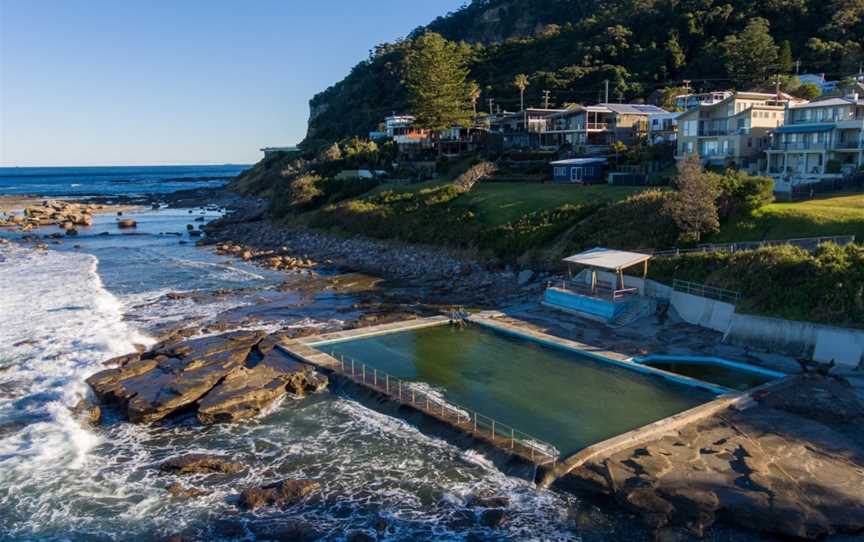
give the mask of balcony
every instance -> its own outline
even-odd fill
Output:
[[[823,151],[828,148],[828,144],[824,142],[811,142],[797,141],[795,142],[775,142],[770,146],[770,150],[783,151],[805,151],[809,150],[818,151]]]
[[[609,123],[592,123],[588,122],[590,123],[586,123],[586,130],[608,130],[610,126]]]

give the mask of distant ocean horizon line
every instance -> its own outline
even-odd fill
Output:
[[[48,165],[44,166],[36,165],[16,165],[12,166],[6,165],[0,165],[0,169],[63,169],[106,168],[116,168],[120,167],[135,168],[168,167],[218,167],[222,166],[226,167],[249,166],[255,165],[254,163],[236,162],[224,162],[220,163],[170,163],[148,164],[112,164],[90,165]]]

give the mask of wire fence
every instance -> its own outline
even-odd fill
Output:
[[[445,400],[439,396],[423,389],[419,383],[404,380],[340,354],[331,356],[330,369],[355,382],[385,395],[394,400],[411,406],[427,414],[453,425],[475,437],[538,465],[556,465],[560,452],[550,444],[492,418]]]

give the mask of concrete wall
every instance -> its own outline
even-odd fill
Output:
[[[670,299],[671,305],[686,322],[723,333],[727,332],[735,314],[735,308],[732,304],[692,295],[677,291],[672,291]]]
[[[791,356],[801,357],[827,363],[833,360],[839,366],[855,368],[864,362],[864,331],[822,325],[806,322],[792,321],[751,315],[735,314],[732,320],[724,341],[734,344],[755,346],[781,352]]]

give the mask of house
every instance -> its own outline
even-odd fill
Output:
[[[393,115],[385,118],[383,123],[378,125],[378,129],[369,132],[369,139],[376,140],[391,139],[399,146],[410,146],[428,144],[430,137],[430,133],[426,130],[417,128],[413,126],[416,119],[413,115]]]
[[[677,110],[687,110],[707,105],[713,105],[725,100],[733,95],[733,91],[718,91],[702,93],[692,93],[679,95],[675,97],[675,105]]]
[[[282,147],[264,147],[259,150],[264,153],[264,157],[265,159],[276,154],[281,153],[297,152],[299,151],[298,147],[294,146],[286,146]]]
[[[796,185],[817,182],[828,179],[840,178],[864,166],[864,100],[856,93],[841,97],[830,97],[805,104],[790,104],[785,113],[785,122],[783,126],[775,130],[772,143],[766,151],[767,163],[764,173],[774,178],[776,192],[789,192]]]
[[[648,139],[651,144],[670,143],[675,142],[677,138],[677,120],[681,113],[677,112],[666,112],[654,114],[649,116],[648,133]]]
[[[504,149],[518,148],[527,149],[535,149],[546,146],[546,141],[541,140],[541,134],[547,132],[550,125],[550,117],[555,114],[565,112],[566,110],[556,109],[526,108],[522,111],[511,113],[506,112],[493,118],[490,124],[490,128],[492,132],[500,135]]]
[[[669,112],[656,106],[643,104],[605,104],[578,106],[552,114],[548,119],[546,131],[541,138],[545,146],[570,149],[581,154],[606,153],[613,142],[620,142],[629,145],[648,139],[652,120],[667,117]]]
[[[343,170],[336,175],[335,179],[342,180],[349,180],[370,179],[383,177],[387,175],[387,171],[379,170],[357,169],[359,170]]]
[[[580,158],[554,161],[549,163],[552,167],[553,179],[556,182],[568,182],[588,184],[598,184],[604,182],[604,170],[606,163],[606,158]]]
[[[677,118],[677,143],[676,160],[697,154],[704,164],[723,165],[754,169],[769,143],[771,132],[783,124],[786,104],[804,102],[783,93],[775,94],[748,92],[737,92],[720,102],[708,105],[702,105],[684,112]]]
[[[839,86],[839,81],[828,81],[823,73],[820,74],[803,74],[798,76],[798,80],[803,84],[808,83],[815,84],[820,90],[823,95],[837,91]]]

